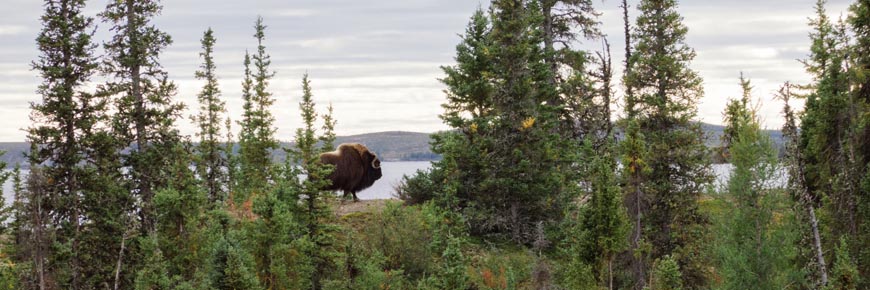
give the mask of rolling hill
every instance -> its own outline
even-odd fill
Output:
[[[347,143],[360,143],[364,144],[379,155],[383,161],[427,161],[436,160],[441,157],[436,154],[432,153],[429,147],[430,137],[428,133],[389,131],[337,137],[336,144]],[[5,161],[10,168],[16,164],[26,165],[26,160],[23,154],[30,148],[27,142],[0,142],[0,150],[6,151],[6,154],[0,157],[0,161]],[[707,147],[720,147],[724,126],[702,123],[702,127],[707,136]],[[767,130],[776,145],[781,146],[783,142],[782,132],[776,130]],[[275,161],[284,160],[286,153],[282,150],[277,150],[272,154]],[[282,142],[281,146],[286,148],[293,145],[289,142]]]

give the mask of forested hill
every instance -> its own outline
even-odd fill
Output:
[[[429,145],[430,138],[428,133],[393,131],[379,132],[337,137],[336,144],[347,143],[361,143],[378,153],[382,160],[387,161],[428,161],[440,159],[438,155],[431,152]],[[0,142],[0,149],[7,152],[0,159],[8,164],[8,167],[13,167],[16,163],[25,166],[26,161],[23,155],[30,146],[25,142]],[[703,128],[707,135],[707,146],[712,147],[718,147],[724,127],[720,125],[702,123]],[[776,145],[782,145],[782,133],[778,130],[767,130]],[[283,161],[285,153],[281,150],[273,152],[273,159]],[[283,142],[282,147],[288,147],[293,143]]]
[[[429,134],[427,133],[392,131],[380,132],[337,137],[335,144],[348,143],[359,143],[364,144],[370,149],[377,153],[383,161],[426,161],[435,160],[440,157],[429,150]],[[15,164],[20,164],[26,168],[26,159],[23,154],[30,148],[27,142],[0,142],[0,150],[7,152],[0,159],[6,162],[9,168],[14,167]],[[285,153],[283,150],[273,151],[273,159],[277,161],[285,160]],[[282,142],[281,146],[285,148],[293,147],[291,142]],[[236,145],[236,152],[238,149],[238,145]]]

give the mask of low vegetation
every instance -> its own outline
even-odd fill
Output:
[[[258,17],[254,26],[255,49],[243,56],[243,117],[235,123],[228,119],[212,54],[217,41],[209,28],[202,36],[200,110],[193,119],[200,129],[194,137],[181,135],[175,125],[185,108],[174,101],[175,86],[158,61],[173,39],[153,24],[163,7],[156,0],[110,1],[98,16],[111,37],[102,43],[105,55],[96,56],[95,17],[86,15],[85,0],[45,1],[42,29],[36,40],[41,54],[32,64],[44,81],[37,89],[43,100],[32,104],[33,125],[27,126],[29,174],[0,172],[0,182],[12,179],[14,200],[0,204],[0,289],[704,289],[870,289],[870,97],[870,1],[856,0],[843,22],[832,23],[819,0],[811,22],[811,54],[804,62],[814,81],[801,86],[785,84],[777,96],[785,102],[782,155],[760,124],[749,79],[739,78],[744,94],[726,106],[721,148],[713,154],[697,117],[697,103],[703,94],[701,77],[690,65],[695,56],[675,0],[638,0],[636,22],[629,23],[627,1],[622,1],[627,48],[624,76],[614,77],[607,39],[602,35],[591,0],[492,0],[488,10],[475,11],[456,49],[456,64],[443,67],[447,98],[441,118],[451,129],[432,135],[431,152],[442,156],[428,169],[406,177],[395,191],[400,200],[353,203],[326,190],[333,167],[320,162],[319,154],[335,149],[333,108],[316,106],[313,81],[303,75],[299,110],[303,123],[289,145],[277,142],[270,81],[273,77],[265,21]],[[711,153],[734,165],[731,177],[721,189],[712,187]],[[807,99],[801,115],[789,106],[791,98]],[[602,41],[603,51],[580,50],[581,44]],[[617,102],[622,110],[616,123],[611,115]],[[786,186],[775,183],[783,172],[789,173]],[[90,87],[95,75],[107,82]],[[409,157],[422,158],[430,154],[420,150]],[[624,88],[618,97],[612,88],[618,83]],[[238,137],[231,134],[233,124],[240,127]],[[284,152],[277,162],[271,154]]]

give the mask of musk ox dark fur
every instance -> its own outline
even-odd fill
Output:
[[[339,145],[335,151],[321,154],[320,159],[322,163],[335,166],[334,170],[328,177],[333,183],[324,190],[342,190],[346,198],[348,194],[352,194],[354,201],[358,200],[356,193],[373,185],[375,181],[382,177],[382,171],[380,167],[380,161],[376,155],[370,151],[364,145],[356,143],[347,143]]]

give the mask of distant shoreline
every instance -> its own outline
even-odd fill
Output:
[[[359,143],[364,144],[371,150],[377,153],[382,161],[390,162],[433,161],[441,160],[441,156],[432,152],[430,148],[431,137],[432,133],[427,133],[400,131],[379,132],[337,137],[335,143]],[[0,149],[7,153],[0,157],[0,161],[6,161],[7,168],[13,168],[17,164],[21,164],[22,168],[27,168],[27,162],[23,154],[30,149],[29,142],[0,142]],[[722,162],[716,153],[721,145],[721,137],[724,130],[724,126],[704,123],[700,124],[707,138],[706,144],[711,150],[711,162],[716,163]],[[778,130],[766,130],[778,148],[783,145],[782,133]],[[272,158],[277,162],[284,162],[287,153],[280,149],[273,151]],[[293,147],[293,142],[280,142],[281,148],[289,148]],[[238,142],[234,146],[234,151],[238,151]]]

